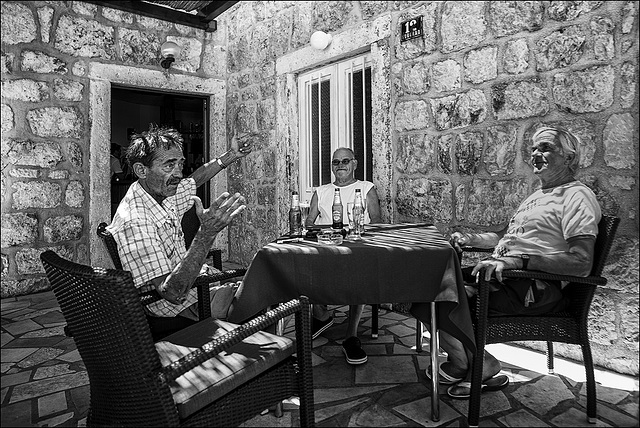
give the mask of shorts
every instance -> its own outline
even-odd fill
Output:
[[[506,278],[501,284],[495,277],[489,283],[492,288],[489,298],[489,315],[538,315],[563,311],[567,306],[567,301],[562,292],[560,281],[544,281],[525,278]],[[465,285],[476,287],[475,277],[471,275],[472,267],[466,267],[462,269]],[[473,296],[469,301],[471,312],[475,312],[477,296]],[[525,302],[533,296],[533,302],[526,304]]]

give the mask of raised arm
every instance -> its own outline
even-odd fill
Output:
[[[193,197],[196,207],[196,212],[201,223],[200,228],[196,234],[183,260],[175,267],[171,273],[153,279],[152,281],[160,295],[171,303],[178,304],[184,302],[191,286],[199,274],[207,255],[217,234],[230,224],[236,216],[240,214],[245,208],[245,199],[238,193],[232,196],[225,192],[210,205],[209,209],[203,209],[202,203],[198,197]]]
[[[219,157],[215,158],[201,166],[189,176],[194,179],[197,187],[198,187],[207,182],[221,171],[237,160],[247,156],[252,150],[252,145],[248,134],[241,137],[235,138],[232,139],[230,149]]]

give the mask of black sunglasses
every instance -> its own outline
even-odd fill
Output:
[[[337,166],[341,164],[343,165],[347,165],[354,159],[350,158],[345,158],[341,160],[335,159],[333,159],[331,163],[332,163],[333,166]]]

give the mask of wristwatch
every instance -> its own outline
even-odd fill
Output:
[[[522,260],[523,264],[522,268],[523,270],[527,270],[530,257],[528,254],[521,254],[520,257]]]

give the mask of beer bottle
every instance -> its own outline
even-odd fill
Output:
[[[299,202],[299,196],[297,192],[293,191],[292,193],[290,210],[289,211],[289,232],[290,236],[299,236],[302,234],[301,213]]]
[[[333,219],[332,228],[340,231],[343,227],[343,205],[341,199],[339,187],[334,190],[334,198],[332,208],[332,221]]]

